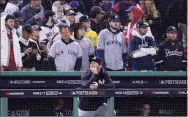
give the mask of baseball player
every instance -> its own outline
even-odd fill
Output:
[[[43,21],[43,26],[41,26],[42,31],[41,29],[40,34],[40,42],[43,41],[47,42],[45,43],[47,44],[52,38],[55,34],[59,32],[59,28],[55,25],[57,23],[57,19],[54,12],[52,11],[47,11],[45,15],[45,17]]]
[[[94,48],[92,47],[91,40],[85,37],[86,28],[84,24],[80,23],[76,24],[75,25],[74,34],[74,38],[76,42],[78,42],[82,50],[83,55],[82,60],[82,66],[81,70],[84,71],[88,70],[90,62],[89,64],[89,60],[91,60],[94,56]]]
[[[72,39],[71,38],[70,27],[67,25],[63,23],[59,24],[59,32],[61,36],[61,38],[53,44],[50,50],[49,55],[53,58],[50,58],[50,64],[54,60],[56,68],[57,71],[61,71],[65,72],[72,71],[80,71],[82,64],[82,51],[80,45]]]
[[[124,37],[122,32],[119,31],[120,26],[120,22],[119,17],[117,14],[112,14],[110,17],[110,23],[109,21],[110,28],[105,29],[100,32],[99,35],[99,39],[97,49],[97,56],[98,56],[102,59],[103,67],[105,67],[107,71],[125,71],[126,59],[126,49]]]
[[[154,68],[153,56],[156,55],[156,46],[155,42],[153,38],[146,35],[149,26],[147,22],[143,21],[139,21],[136,26],[138,30],[133,32],[133,37],[131,41],[130,42],[130,49],[129,47],[130,57],[134,58],[133,59],[133,63],[132,70],[135,71],[152,71],[156,70]]]
[[[94,57],[91,62],[90,67],[90,69],[84,73],[81,77],[81,87],[84,89],[92,89],[90,90],[99,89],[106,89],[113,88],[114,86],[114,84],[110,77],[105,71],[102,67],[102,62],[100,58],[96,57]],[[106,105],[107,99],[103,97],[94,97],[96,98],[90,97],[80,97],[79,99],[79,103],[78,110],[79,116],[83,116],[87,117],[92,116],[105,116],[107,111],[107,103]],[[89,105],[89,109],[88,107]]]
[[[186,64],[186,59],[184,57],[184,51],[182,43],[177,41],[177,29],[173,26],[169,26],[167,30],[167,39],[158,46],[158,50],[156,58],[156,62],[157,70],[162,71],[177,71],[182,70],[183,65]]]

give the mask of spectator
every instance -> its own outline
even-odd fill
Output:
[[[0,3],[0,9],[1,17],[4,13],[4,11],[6,4],[7,0],[1,0]]]
[[[183,63],[184,64],[185,64],[183,60],[185,60],[183,53],[184,53],[183,47],[181,43],[177,41],[177,29],[173,26],[169,26],[167,30],[167,39],[158,46],[158,53],[156,58],[157,70],[160,71],[177,71],[182,70]]]
[[[21,9],[21,12],[22,24],[32,24],[32,23],[37,21],[37,23],[38,21],[41,26],[42,24],[43,19],[44,17],[44,9],[42,5],[41,4],[41,0],[31,0],[31,2],[27,5]]]
[[[97,56],[98,56],[102,59],[103,67],[106,68],[107,71],[125,71],[126,59],[126,49],[124,37],[122,32],[119,31],[120,24],[120,20],[118,15],[114,14],[111,14],[109,22],[110,28],[105,29],[100,32],[99,35],[99,39],[97,49]]]
[[[13,14],[15,18],[14,21],[14,28],[16,29],[16,33],[19,38],[22,34],[22,30],[21,21],[21,12],[19,11],[16,12],[13,13]]]
[[[53,44],[50,50],[50,54],[49,55],[51,56],[50,61],[51,64],[53,60],[55,64],[55,66],[57,71],[62,71],[66,72],[71,71],[80,71],[82,64],[82,51],[80,45],[76,42],[73,41],[73,39],[71,39],[71,35],[70,28],[67,24],[63,23],[59,24],[59,32],[61,36],[60,39]],[[52,66],[54,66],[53,64]]]
[[[119,14],[120,18],[120,21],[123,26],[124,26],[130,22],[130,21],[127,14],[126,10],[133,6],[136,6],[136,2],[135,4],[134,0],[123,0],[121,1],[116,4],[115,5],[113,8],[113,9],[115,12],[115,13]]]
[[[14,16],[12,15],[6,15],[1,17],[1,40],[0,45],[1,43],[1,71],[20,71],[22,66],[21,54],[20,50],[20,46],[18,40],[19,40],[14,29]]]
[[[40,42],[43,41],[47,42],[46,43],[46,46],[48,42],[51,41],[52,37],[54,37],[54,35],[55,35],[59,32],[59,28],[55,25],[58,23],[57,19],[55,15],[55,12],[51,11],[47,11],[45,14],[45,16],[43,22],[43,26],[41,26],[42,31],[41,29],[40,34]]]
[[[38,47],[36,42],[31,39],[31,36],[33,32],[32,26],[28,24],[26,25],[24,25],[22,29],[22,36],[20,38],[19,44],[20,44],[22,56],[23,65],[23,69],[21,70],[26,71],[35,71],[35,68],[38,62],[36,61],[40,61],[41,57],[39,51],[40,53],[39,47]]]
[[[90,24],[90,20],[88,16],[84,15],[85,16],[80,17],[79,21],[80,23],[84,23],[85,26],[87,30],[86,31],[86,37],[90,39],[92,43],[93,48],[95,48],[96,50],[98,40],[98,36],[96,32],[91,29]]]
[[[141,110],[140,108],[141,113],[141,116],[150,116],[151,112],[151,109],[150,104],[143,104]]]
[[[153,34],[156,41],[157,41],[161,38],[160,35],[162,35],[161,32],[161,27],[163,26],[159,11],[157,10],[155,5],[154,0],[144,0],[144,2],[141,7],[144,14],[144,19],[150,26],[152,33]]]
[[[41,3],[45,10],[50,11],[48,10],[52,10],[53,1],[51,0],[42,0]]]
[[[137,31],[134,31],[132,35],[133,35],[133,39],[130,42],[130,47],[129,49],[130,53],[130,57],[134,58],[133,59],[133,63],[132,70],[135,71],[154,71],[155,69],[154,65],[153,58],[152,56],[156,55],[156,53],[155,42],[153,38],[146,35],[149,26],[147,22],[143,21],[139,21],[136,26],[137,27]]]
[[[74,10],[70,9],[71,10],[66,11],[66,20],[70,22],[70,27],[72,33],[74,30],[75,20],[76,12],[75,14]]]
[[[82,50],[82,57],[83,55],[82,60],[82,64],[81,71],[85,71],[88,70],[89,66],[89,62],[94,56],[94,48],[92,46],[90,39],[89,39],[85,37],[86,28],[84,24],[80,23],[79,23],[75,25],[74,34],[75,41],[78,42]]]
[[[63,21],[64,16],[64,12],[63,5],[61,1],[55,1],[53,4],[52,9],[55,13],[56,16],[59,23],[61,22],[62,19]]]
[[[8,14],[11,15],[15,12],[19,11],[19,6],[21,5],[22,1],[23,0],[9,0],[9,1],[6,6],[4,11],[6,15],[7,14],[8,16]]]
[[[114,88],[114,84],[110,77],[105,71],[102,67],[102,62],[100,58],[94,57],[91,62],[90,67],[90,69],[85,72],[81,77],[81,88],[85,89],[89,89],[93,90],[98,89],[107,89]],[[107,99],[109,98],[99,97],[80,97],[79,99],[78,112],[79,116],[89,117],[90,116],[105,116],[107,112]],[[90,107],[89,109],[87,105],[90,105]]]
[[[105,13],[102,9],[101,7],[97,6],[93,6],[90,11],[91,19],[91,29],[96,32],[97,32],[98,35],[100,31],[106,28],[104,24],[103,23],[103,18]]]

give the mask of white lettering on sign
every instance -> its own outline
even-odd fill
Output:
[[[30,111],[28,110],[15,110],[11,111],[8,111],[8,116],[30,116]]]

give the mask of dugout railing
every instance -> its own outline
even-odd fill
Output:
[[[108,108],[108,116],[113,116],[115,108],[116,108],[115,103],[116,98],[120,99],[121,98],[125,98],[129,100],[132,98],[170,98],[178,98],[180,104],[180,98],[185,101],[181,101],[186,105],[179,105],[181,111],[186,111],[182,113],[178,113],[175,115],[185,116],[187,108],[187,100],[185,100],[187,97],[187,76],[186,72],[109,72],[109,74],[113,80],[116,85],[116,89],[102,90],[89,90],[79,89],[80,77],[81,72],[70,72],[66,73],[58,72],[1,72],[0,85],[0,97],[1,95],[0,104],[0,116],[7,116],[8,114],[9,105],[8,100],[10,99],[14,100],[18,99],[37,98],[61,98],[68,97],[72,98],[73,102],[72,113],[73,116],[78,116],[78,97],[82,96],[91,97],[110,97],[107,104]]]

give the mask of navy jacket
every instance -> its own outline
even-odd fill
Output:
[[[129,56],[132,57],[133,57],[133,54],[141,50],[139,49],[141,48],[155,48],[156,46],[156,44],[153,38],[148,36],[146,36],[143,38],[141,38],[137,36],[133,36],[133,38],[130,43],[130,46],[129,51],[131,55]],[[138,71],[143,70],[154,71],[155,66],[154,68],[153,56],[152,55],[149,55],[145,56],[137,58],[133,58],[133,64],[132,69]]]
[[[177,71],[182,70],[182,65],[187,63],[183,63],[184,57],[184,50],[182,44],[180,42],[176,41],[173,43],[168,40],[163,41],[158,47],[158,50],[157,55],[155,60],[157,64],[157,70],[162,71]]]
[[[89,89],[91,83],[92,84],[94,82],[98,82],[99,84],[98,89],[103,89],[114,88],[114,84],[110,77],[108,75],[103,68],[100,73],[97,75],[98,74],[93,74],[90,70],[86,71],[81,77],[81,88],[85,89]],[[80,97],[79,100],[79,108],[84,111],[94,111],[98,109],[96,108],[99,108],[102,104],[107,102],[107,98],[99,97],[94,97],[96,98],[90,97]],[[89,109],[88,107],[89,105]]]

